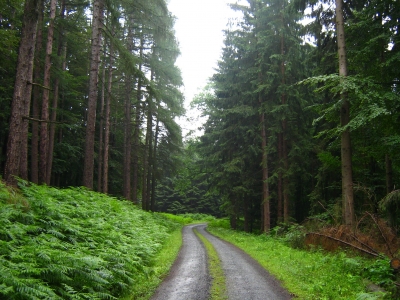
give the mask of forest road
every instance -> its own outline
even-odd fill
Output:
[[[226,285],[229,300],[287,300],[292,299],[291,295],[280,285],[279,281],[272,276],[252,258],[235,246],[212,235],[205,230],[206,224],[187,225],[183,230],[183,244],[177,259],[172,268],[169,275],[159,287],[151,300],[204,300],[209,299],[209,293],[212,281],[207,268],[207,252],[201,241],[194,232],[194,228],[209,241],[214,247],[218,254],[225,275]]]

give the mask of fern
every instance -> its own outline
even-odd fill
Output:
[[[153,273],[152,258],[159,251],[169,232],[180,226],[165,217],[153,215],[140,210],[130,203],[89,191],[84,188],[73,188],[62,190],[41,186],[31,185],[23,181],[20,187],[23,193],[19,200],[23,205],[3,198],[11,197],[3,185],[0,185],[0,248],[0,298],[15,299],[115,299],[128,293],[137,281]]]

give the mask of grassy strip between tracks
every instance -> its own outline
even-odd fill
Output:
[[[378,272],[377,266],[372,266],[370,261],[359,257],[348,257],[343,251],[336,254],[329,254],[318,250],[312,251],[308,251],[290,248],[274,238],[263,235],[258,236],[210,226],[206,229],[211,233],[239,247],[259,262],[265,268],[278,279],[281,280],[284,286],[299,299],[315,300],[320,299],[388,299],[389,294],[380,291],[376,292],[366,292],[366,286],[371,282],[365,279],[371,271]],[[388,265],[388,262],[381,262],[382,266]]]
[[[212,284],[210,294],[210,300],[219,300],[228,299],[227,294],[225,280],[225,276],[221,266],[221,263],[217,253],[212,244],[202,235],[195,229],[194,232],[201,240],[205,246],[207,250],[209,266],[210,274],[212,278]]]

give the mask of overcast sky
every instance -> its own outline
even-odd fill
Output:
[[[177,61],[177,65],[181,70],[184,83],[185,86],[183,90],[186,99],[185,106],[188,107],[195,94],[199,93],[206,84],[209,77],[213,75],[215,68],[220,57],[224,39],[223,30],[226,29],[229,18],[235,17],[235,12],[229,8],[228,3],[235,3],[237,0],[170,0],[168,6],[171,13],[176,17],[175,28],[175,32],[180,46],[181,54]],[[187,123],[181,127],[188,127]]]

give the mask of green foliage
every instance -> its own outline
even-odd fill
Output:
[[[393,270],[390,266],[390,260],[386,258],[381,258],[371,262],[369,265],[364,268],[365,273],[366,277],[367,278],[376,284],[383,286],[389,286],[393,285],[394,277]]]
[[[276,226],[271,230],[270,234],[285,244],[295,249],[304,249],[305,247],[305,241],[306,231],[303,226],[296,224],[281,224],[277,226]]]
[[[225,219],[227,218],[223,219],[218,219],[212,220],[212,221],[208,223],[208,227],[217,227],[226,229],[230,229],[231,227],[229,219]]]
[[[7,192],[1,185],[0,224],[0,296],[9,299],[114,299],[128,293],[134,286],[154,273],[153,258],[160,250],[169,233],[179,228],[178,224],[161,215],[146,213],[138,209],[129,202],[122,201],[81,188],[72,188],[63,190],[33,185],[21,181],[21,190],[30,209],[25,209],[22,205],[6,199]]]
[[[289,247],[282,240],[275,238],[271,235],[253,235],[215,227],[210,227],[208,231],[234,244],[249,254],[281,281],[285,287],[299,299],[382,299],[390,294],[385,292],[375,293],[367,293],[367,287],[369,280],[377,283],[390,283],[389,266],[387,259],[373,261],[359,257],[349,257],[343,252],[332,254],[326,253],[319,250],[309,251]],[[298,231],[298,228],[290,231]]]
[[[216,219],[215,217],[210,215],[199,213],[187,213],[182,215],[183,217],[192,219],[194,221],[208,221],[206,222],[212,221]]]

